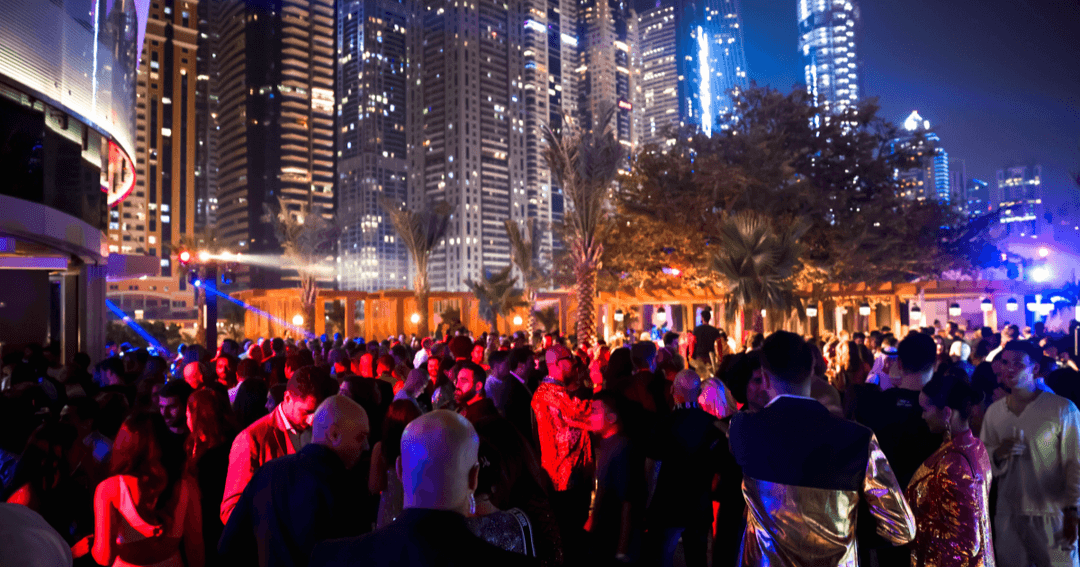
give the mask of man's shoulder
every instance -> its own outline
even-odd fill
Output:
[[[1039,398],[1045,398],[1044,403],[1046,407],[1057,411],[1060,415],[1064,416],[1068,414],[1076,414],[1080,413],[1074,403],[1069,399],[1055,393],[1044,391]]]

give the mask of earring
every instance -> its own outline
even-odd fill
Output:
[[[475,498],[473,493],[469,493],[468,496],[469,510],[469,514],[474,515],[476,511],[476,503]]]

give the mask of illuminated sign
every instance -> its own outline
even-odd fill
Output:
[[[619,100],[618,104],[619,108],[626,110],[631,111],[633,110],[633,106],[631,103],[624,100]]]

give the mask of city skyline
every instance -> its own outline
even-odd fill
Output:
[[[998,170],[1022,164],[1042,164],[1048,198],[1056,203],[1076,194],[1075,177],[1080,168],[1080,78],[1080,3],[977,2],[965,0],[954,2],[861,3],[860,78],[862,98],[879,97],[880,115],[899,126],[914,109],[929,120],[952,158],[964,160],[968,178],[992,181]],[[775,2],[764,0],[739,0],[750,79],[785,92],[804,83],[804,71],[798,50],[797,1]],[[655,4],[653,0],[639,0],[638,9]]]

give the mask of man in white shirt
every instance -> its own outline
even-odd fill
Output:
[[[1011,393],[990,406],[983,421],[981,438],[991,456],[993,474],[999,478],[995,518],[995,548],[999,566],[1079,566],[1077,550],[1078,522],[1077,507],[1080,503],[1080,412],[1069,400],[1038,388],[1035,379],[1041,352],[1028,342],[1012,340],[1000,352],[1000,381]]]
[[[421,342],[421,349],[415,354],[413,362],[413,368],[423,368],[430,356],[434,341],[431,337],[425,337]]]

